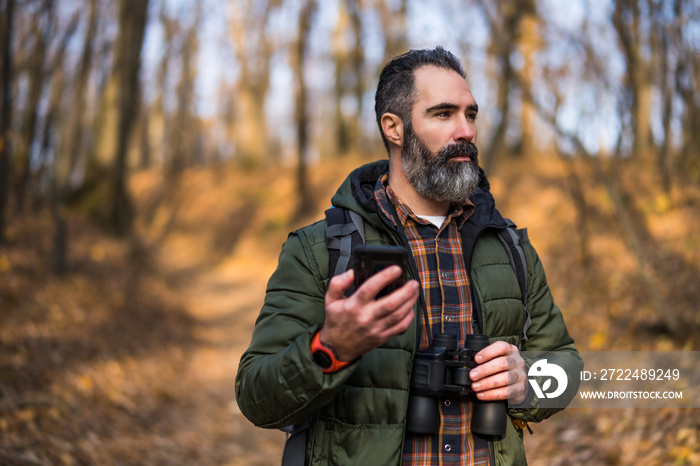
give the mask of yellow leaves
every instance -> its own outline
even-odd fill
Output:
[[[669,453],[670,458],[674,460],[674,465],[698,464],[700,461],[700,453],[698,453],[698,433],[697,429],[689,428],[680,428],[676,435],[676,441],[677,445],[673,447]]]
[[[59,456],[62,465],[69,466],[76,464],[76,462],[73,458],[70,453],[64,452],[62,452]]]
[[[0,254],[0,272],[5,272],[9,271],[11,265],[9,259],[6,254],[2,254],[1,256]]]
[[[681,428],[676,435],[676,439],[678,443],[686,443],[688,442],[696,444],[698,441],[698,434],[697,430],[689,428]]]
[[[654,206],[655,211],[660,214],[668,212],[671,207],[671,200],[669,195],[665,193],[660,193],[662,194],[657,195],[655,199]]]
[[[90,256],[93,261],[98,262],[102,262],[104,259],[106,255],[104,247],[100,245],[93,245],[90,249]]]
[[[85,374],[78,378],[78,388],[81,392],[86,393],[92,393],[94,386],[94,382],[91,376]]]
[[[596,351],[603,350],[608,343],[608,336],[606,332],[602,331],[593,334],[590,338],[589,343],[589,347],[592,351]]]
[[[16,411],[15,418],[21,422],[30,422],[34,420],[37,414],[36,410],[33,408],[27,408]]]
[[[605,436],[610,435],[613,431],[615,424],[609,417],[605,416],[601,416],[595,420],[597,432]]]
[[[64,314],[62,309],[59,305],[54,303],[49,308],[49,317],[51,321],[58,322],[62,321],[64,318]]]
[[[168,230],[169,226],[172,222],[175,213],[173,208],[166,205],[160,205],[157,209],[150,223],[149,230],[162,234]]]
[[[674,447],[671,453],[671,457],[675,459],[674,464],[675,465],[698,464],[690,461],[691,455],[695,457],[697,462],[698,455],[694,450],[688,447]]]
[[[677,342],[671,340],[667,337],[663,336],[659,336],[657,340],[656,345],[656,351],[673,351],[677,349]]]

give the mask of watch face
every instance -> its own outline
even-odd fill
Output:
[[[333,362],[329,355],[322,351],[317,350],[313,354],[314,361],[323,369],[327,369],[331,366]]]

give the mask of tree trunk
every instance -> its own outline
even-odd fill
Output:
[[[57,151],[59,158],[48,165],[42,164],[50,172],[49,190],[50,194],[49,201],[54,230],[52,238],[52,249],[50,266],[53,273],[61,275],[67,272],[68,268],[67,258],[68,254],[68,229],[65,208],[66,185],[67,181],[61,178],[59,171],[61,166],[66,161],[60,159],[70,155],[63,151]],[[42,147],[42,154],[48,154],[51,146],[55,146],[55,139],[54,134],[58,132],[54,127],[56,122],[59,118],[61,107],[61,99],[64,87],[64,71],[60,68],[54,75],[49,104],[49,108],[45,119],[44,134],[44,141]],[[58,58],[62,58],[63,52]]]
[[[335,131],[335,149],[336,155],[342,156],[349,153],[358,153],[364,149],[362,130],[363,97],[365,92],[364,69],[364,58],[360,0],[349,0],[340,4],[338,19],[334,33],[333,59],[335,67],[335,81],[334,85],[335,99],[335,113],[334,117]],[[349,93],[356,104],[354,114],[349,115],[343,104]],[[347,42],[348,32],[352,32],[353,39],[352,43]]]
[[[490,10],[494,4],[481,0],[480,5],[489,23],[490,37],[489,53],[494,57],[495,63],[494,79],[497,86],[497,97],[498,119],[491,137],[479,161],[487,172],[493,172],[502,153],[506,149],[505,138],[509,123],[513,84],[515,77],[515,73],[511,59],[512,50],[517,41],[517,36],[524,9],[513,0],[505,1],[497,4],[498,11],[494,13]],[[526,80],[517,81],[523,89],[523,93],[528,93],[529,89]]]
[[[346,117],[343,111],[342,104],[345,91],[345,86],[343,85],[345,70],[345,63],[347,59],[345,51],[337,50],[334,57],[335,63],[335,75],[334,90],[335,94],[334,98],[335,104],[334,120],[335,126],[335,151],[337,156],[342,156],[348,153],[350,149],[350,141],[351,139]]]
[[[112,185],[111,214],[111,223],[116,233],[124,235],[130,232],[132,219],[132,208],[126,185],[127,179],[127,151],[134,119],[137,115],[139,91],[138,79],[140,68],[140,58],[147,18],[148,0],[122,0],[120,5],[119,34],[117,44],[115,68],[118,79],[118,99],[117,136]]]
[[[533,85],[536,68],[535,55],[539,48],[540,38],[539,34],[540,26],[534,0],[519,1],[520,18],[517,42],[524,60],[522,74],[523,81],[521,84],[526,88],[526,92],[530,93]],[[525,156],[531,155],[534,150],[534,121],[535,111],[531,103],[525,99],[521,99],[521,113],[520,117],[521,137],[518,154]]]
[[[333,34],[334,87],[334,115],[335,137],[334,151],[336,155],[342,156],[350,152],[351,140],[352,139],[347,117],[343,108],[343,103],[346,92],[347,71],[350,51],[346,40],[349,20],[349,14],[344,1],[339,4],[338,20],[335,26]]]
[[[270,157],[270,143],[268,135],[265,102],[270,84],[270,63],[274,50],[267,28],[269,18],[274,8],[279,6],[279,0],[249,1],[245,17],[232,18],[231,28],[240,70],[240,76],[236,85],[236,106],[234,114],[236,123],[235,145],[237,158],[247,165],[257,165],[266,157]]]
[[[10,136],[12,109],[11,83],[12,79],[12,39],[14,20],[14,0],[1,0],[2,9],[0,13],[0,91],[0,244],[4,244],[6,240],[7,208],[9,191],[10,151]]]
[[[362,44],[362,27],[360,5],[360,0],[348,1],[348,6],[350,10],[350,16],[354,38],[353,48],[351,54],[352,67],[353,75],[355,80],[354,85],[355,114],[352,122],[350,136],[351,134],[350,150],[354,152],[361,152],[364,148],[362,142],[366,140],[362,136],[362,126],[363,100],[365,89],[365,83],[363,77],[363,67],[365,60]]]
[[[674,85],[684,108],[682,119],[683,142],[677,163],[678,174],[682,173],[684,181],[689,181],[700,184],[700,166],[698,154],[700,150],[700,107],[697,100],[697,91],[700,87],[699,77],[700,71],[700,55],[694,51],[698,49],[693,46],[693,33],[687,27],[677,33],[681,39],[677,41],[680,55],[683,58],[677,61],[674,77]],[[691,17],[697,17],[697,6],[693,2],[680,0],[675,5],[674,12],[678,22],[677,27],[689,23]]]
[[[487,173],[492,173],[497,165],[498,158],[501,152],[505,147],[505,136],[507,128],[510,109],[510,96],[509,83],[513,74],[510,59],[501,57],[497,62],[497,68],[500,78],[498,81],[496,105],[498,112],[498,121],[493,131],[485,150],[480,158],[480,163],[484,168]]]
[[[311,21],[317,6],[316,0],[305,0],[299,17],[298,30],[298,38],[295,45],[294,58],[294,74],[296,83],[295,104],[295,116],[297,132],[297,191],[299,199],[299,205],[297,211],[297,218],[309,212],[312,202],[308,187],[307,172],[307,158],[309,147],[308,125],[309,119],[307,105],[307,91],[305,67],[305,58],[308,50]]]
[[[177,111],[174,124],[172,157],[167,171],[169,182],[175,183],[183,169],[193,161],[194,141],[196,137],[197,129],[196,122],[192,115],[194,98],[195,70],[193,63],[196,58],[197,50],[197,31],[199,24],[200,9],[197,5],[197,16],[191,28],[186,32],[179,59],[181,66],[180,78],[177,88]]]
[[[61,164],[58,168],[58,179],[59,189],[69,186],[71,177],[78,163],[83,147],[84,113],[88,87],[88,83],[93,57],[93,47],[97,30],[98,20],[98,0],[89,0],[90,10],[87,28],[83,41],[83,47],[73,88],[73,103],[69,120],[64,148],[64,156]]]
[[[394,10],[388,3],[392,3],[385,0],[381,0],[378,5],[380,20],[382,24],[382,29],[385,33],[385,39],[384,62],[387,62],[396,56],[403,53],[408,52],[407,27],[407,14],[408,0],[401,0],[398,9]]]
[[[661,185],[664,193],[670,198],[672,184],[673,170],[673,163],[671,137],[671,124],[673,109],[674,90],[672,86],[673,80],[671,79],[672,75],[669,63],[670,57],[669,37],[662,31],[656,30],[659,61],[661,62],[660,69],[660,79],[659,81],[662,113],[663,141],[659,146],[657,152],[657,156],[659,171],[661,175]]]
[[[644,58],[642,39],[643,35],[640,31],[641,15],[639,2],[635,0],[618,0],[615,4],[612,21],[622,48],[626,63],[627,89],[629,100],[628,110],[631,121],[631,125],[633,140],[632,155],[636,157],[645,157],[651,154],[651,124],[650,120],[651,100],[651,72],[649,63]]]
[[[168,93],[168,81],[175,31],[179,26],[176,19],[169,18],[165,9],[166,3],[162,3],[159,17],[163,33],[163,45],[164,49],[159,61],[156,79],[157,85],[157,96],[150,113],[148,135],[149,143],[154,140],[158,155],[158,161],[165,165],[169,163],[170,158],[171,140],[170,142],[171,127],[166,108],[166,96]]]
[[[19,170],[15,188],[15,197],[16,209],[19,214],[23,212],[30,174],[31,166],[31,153],[36,131],[40,99],[44,88],[45,70],[45,56],[47,44],[47,33],[40,23],[42,14],[33,17],[34,46],[31,52],[31,57],[28,70],[29,78],[27,97],[23,113],[17,149],[16,158],[18,162]],[[44,10],[43,14],[50,17],[50,12]]]

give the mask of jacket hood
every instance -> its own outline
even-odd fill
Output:
[[[389,171],[389,162],[386,158],[379,161],[369,163],[354,170],[350,173],[331,200],[333,206],[353,210],[368,219],[363,213],[375,214],[379,210],[374,197],[374,191],[378,178]],[[482,168],[479,168],[480,178],[479,186],[469,199],[475,206],[474,214],[467,221],[481,228],[491,227],[500,228],[506,227],[507,223],[496,208],[494,199],[490,191],[490,184]]]

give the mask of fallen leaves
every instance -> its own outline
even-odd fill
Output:
[[[288,170],[245,173],[231,166],[213,173],[202,170],[187,171],[175,193],[150,209],[155,218],[138,217],[137,231],[146,246],[134,253],[126,242],[108,236],[83,219],[71,217],[70,274],[60,279],[48,271],[48,220],[39,216],[10,226],[12,247],[0,251],[0,464],[149,464],[188,465],[279,464],[283,433],[254,428],[239,412],[232,393],[238,357],[249,341],[266,282],[290,226],[289,217],[295,206],[293,172]],[[639,325],[652,319],[644,290],[635,273],[635,263],[616,231],[606,195],[588,179],[587,199],[596,212],[590,220],[589,265],[582,265],[576,248],[577,224],[556,159],[529,160],[501,167],[500,177],[491,180],[502,213],[528,229],[544,263],[553,292],[580,350],[648,349],[659,350],[695,350],[698,344],[659,333],[653,325],[642,331]],[[587,410],[569,409],[533,427],[535,434],[524,436],[530,465],[700,465],[699,423],[694,409]],[[648,196],[651,235],[662,246],[659,275],[668,280],[667,290],[683,298],[669,303],[670,309],[698,310],[700,295],[688,264],[700,264],[700,220],[691,214],[700,206],[699,196],[691,190],[667,199]],[[341,178],[358,162],[353,160],[315,167],[322,201],[314,219],[320,218]],[[159,174],[152,172],[134,176],[136,206],[142,208],[160,187]],[[127,286],[133,270],[129,257],[141,257],[137,288]],[[700,313],[688,315],[700,325]],[[138,294],[126,299],[127,289]]]

